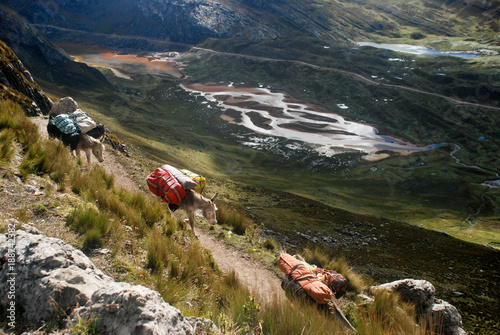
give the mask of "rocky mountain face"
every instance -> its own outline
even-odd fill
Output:
[[[51,108],[53,103],[43,92],[39,86],[35,83],[31,74],[10,48],[0,41],[0,98],[12,100],[20,104],[27,114],[31,116],[42,114],[47,114]]]
[[[499,2],[474,0],[468,2],[432,0],[422,0],[409,3],[393,1],[357,0],[334,1],[270,0],[56,0],[50,2],[35,0],[4,0],[3,2],[40,27],[56,26],[60,28],[89,32],[139,37],[191,44],[196,44],[208,38],[236,38],[251,41],[273,40],[285,36],[310,36],[334,43],[342,43],[356,39],[369,39],[371,34],[392,37],[401,37],[402,28],[407,27],[418,32],[413,32],[412,38],[418,39],[430,34],[461,36],[470,31],[498,32]],[[468,20],[471,18],[481,24],[472,26]]]
[[[32,23],[44,26],[56,26],[64,28],[109,34],[136,36],[194,44],[211,37],[218,38],[236,37],[253,41],[271,40],[292,32],[317,36],[330,34],[329,22],[310,14],[312,9],[295,1],[275,0],[270,1],[252,0],[222,1],[210,0],[92,0],[71,1],[58,0],[47,3],[34,0],[9,0],[3,1],[25,17]]]
[[[51,44],[44,36],[15,12],[6,6],[0,5],[0,40],[4,42],[9,48],[11,48],[27,69],[32,73],[35,78],[43,80],[60,85],[67,85],[77,88],[92,85],[109,85],[107,81],[99,71],[88,66],[86,64],[74,62],[60,49]]]

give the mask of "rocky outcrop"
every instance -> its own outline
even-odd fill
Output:
[[[193,329],[187,320],[185,320],[180,311],[174,308],[165,302],[158,292],[149,289],[143,286],[133,286],[127,283],[114,283],[111,285],[106,285],[94,292],[91,298],[84,307],[76,309],[74,314],[77,321],[81,318],[88,320],[97,317],[100,328],[105,330],[108,334],[170,334],[177,335],[193,333]]]
[[[419,28],[410,38],[419,39],[426,35],[463,36],[463,31],[471,28],[467,18],[471,15],[478,19],[481,34],[488,32],[494,36],[498,31],[498,1],[471,0],[466,2],[433,0],[425,1],[425,7],[420,2],[398,6],[387,4],[365,6],[355,1],[325,1],[321,2],[294,0],[140,0],[131,1],[115,0],[81,0],[77,1],[59,0],[3,0],[5,4],[9,5],[41,29],[47,29],[53,39],[75,42],[75,38],[81,42],[94,44],[98,41],[121,48],[125,46],[151,51],[151,40],[174,42],[177,49],[180,43],[196,44],[210,38],[225,37],[254,41],[270,40],[282,37],[313,36],[333,45],[356,40],[367,40],[372,35],[399,38],[405,35],[406,27]],[[103,34],[110,36],[109,40],[102,40]],[[450,17],[450,20],[441,20],[443,16]],[[116,36],[125,37],[118,42]],[[146,38],[141,41],[134,37]]]
[[[376,286],[371,288],[372,292],[383,290],[397,292],[404,301],[415,305],[417,313],[420,317],[425,316],[431,320],[433,325],[438,325],[438,332],[444,335],[462,335],[467,334],[462,327],[462,319],[456,308],[447,302],[439,299],[435,299],[435,287],[429,282],[424,280],[404,279]]]
[[[49,3],[32,0],[9,0],[5,2],[42,30],[48,28],[54,38],[61,39],[65,34],[82,35],[75,31],[85,31],[96,33],[94,38],[99,38],[99,35],[106,34],[116,36],[142,37],[179,43],[196,44],[210,38],[234,38],[255,41],[272,40],[286,35],[307,34],[314,36],[320,36],[330,39],[332,23],[321,15],[313,14],[314,10],[310,5],[299,1],[269,0],[242,0],[228,1],[206,0],[138,0],[134,1],[108,0],[94,0],[90,6],[87,0],[70,2],[59,0]],[[102,10],[96,11],[96,8],[104,8],[111,14],[106,17],[107,24],[102,24]],[[64,28],[57,32],[53,31],[54,27]]]
[[[394,291],[398,292],[401,297],[404,301],[409,302],[416,306],[416,309],[419,314],[423,314],[427,313],[434,302],[435,298],[435,287],[429,282],[425,280],[404,279],[380,285],[373,288],[372,290],[381,290]]]
[[[432,305],[430,313],[431,314],[433,323],[441,325],[441,331],[443,334],[458,335],[464,335],[468,334],[462,329],[462,320],[460,315],[456,307],[445,301],[438,299],[436,299]]]
[[[98,331],[103,331],[114,334],[193,334],[193,328],[177,309],[165,302],[157,292],[141,286],[115,282],[96,268],[86,255],[61,240],[19,230],[14,232],[15,222],[9,222],[9,234],[0,235],[0,255],[1,259],[0,282],[14,284],[0,285],[0,297],[2,305],[6,307],[13,305],[16,312],[23,310],[23,319],[36,324],[53,320],[61,311],[68,315],[67,325],[76,322],[83,317],[96,318]]]
[[[36,79],[40,79],[60,85],[67,85],[74,88],[109,85],[108,81],[105,78],[98,70],[90,67],[83,63],[79,63],[72,60],[60,49],[51,44],[41,33],[10,8],[0,4],[0,38],[17,56]]]
[[[9,48],[0,40],[0,97],[4,99],[10,99],[20,104],[27,114],[31,116],[43,114],[47,114],[51,108],[53,103],[44,93],[40,87],[35,83],[30,73],[10,48]]]

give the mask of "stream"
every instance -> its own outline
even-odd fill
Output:
[[[477,169],[486,172],[491,173],[491,171],[485,169],[475,165],[468,165],[461,162],[459,158],[454,155],[461,150],[460,146],[456,144],[452,144],[454,145],[454,149],[450,152],[450,156],[456,161],[456,163],[462,166],[469,168]],[[480,184],[489,188],[500,188],[500,179],[496,180],[489,180],[482,183]],[[500,178],[499,174],[495,172],[495,177]]]
[[[306,143],[314,148],[319,154],[330,157],[341,152],[356,150],[369,154],[364,159],[373,160],[384,158],[377,153],[384,150],[392,151],[407,155],[414,152],[431,150],[445,144],[417,145],[389,136],[380,135],[375,127],[362,122],[349,121],[340,115],[323,109],[317,106],[294,100],[285,93],[272,91],[262,85],[256,88],[246,87],[242,84],[230,83],[226,85],[205,85],[201,84],[181,85],[184,89],[194,95],[201,96],[210,102],[214,103],[224,111],[231,110],[230,116],[222,115],[226,121],[242,125],[256,133],[276,137],[281,137]],[[349,107],[340,102],[336,107],[340,109],[348,109]],[[246,144],[252,146],[251,142]]]

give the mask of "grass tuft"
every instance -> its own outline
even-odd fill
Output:
[[[244,212],[238,211],[231,208],[225,204],[218,204],[217,219],[219,224],[228,226],[236,234],[241,235],[245,235],[248,230],[253,227],[254,223],[247,219]]]
[[[150,239],[147,251],[147,268],[151,269],[153,272],[160,273],[164,270],[166,263],[168,266],[169,256],[165,245],[169,242],[168,239],[161,235],[152,235],[154,236]]]
[[[374,297],[374,302],[362,306],[358,312],[360,316],[357,327],[359,335],[368,334],[426,334],[425,328],[421,329],[416,325],[415,306],[402,302],[397,294],[392,292],[377,292]]]
[[[84,236],[84,240],[83,245],[84,249],[92,249],[101,247],[104,243],[104,241],[111,229],[112,223],[107,215],[101,213],[94,207],[86,207],[88,208],[78,207],[66,217],[66,224]]]
[[[274,251],[279,249],[279,242],[272,238],[266,238],[266,239],[263,243],[263,247],[270,251]]]
[[[74,325],[70,330],[70,334],[73,335],[89,335],[98,334],[97,328],[98,320],[97,318],[93,318],[87,319],[85,318],[81,318],[79,322]]]
[[[317,265],[318,267],[325,268],[326,266],[330,261],[330,256],[324,252],[324,251],[317,247],[313,249],[307,248],[305,248],[300,254],[306,261],[307,262],[311,264]]]
[[[6,129],[0,132],[0,167],[6,167],[10,162],[13,158],[15,154],[14,140],[15,136],[15,132],[11,129]]]

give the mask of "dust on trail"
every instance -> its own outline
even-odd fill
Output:
[[[269,303],[277,299],[281,301],[286,298],[284,292],[280,287],[281,282],[277,275],[262,264],[253,259],[248,255],[232,246],[227,245],[208,233],[200,229],[196,229],[196,234],[202,246],[211,252],[214,259],[221,270],[226,273],[234,271],[240,280],[258,299],[260,303]],[[133,191],[139,191],[136,181],[129,177],[127,173],[128,169],[117,160],[118,154],[107,146],[104,155],[104,162],[100,163],[92,156],[92,164],[102,165],[107,173],[114,175],[115,185]],[[44,138],[49,138],[46,129],[48,121],[48,117],[31,117],[30,120],[38,126],[40,134]]]

